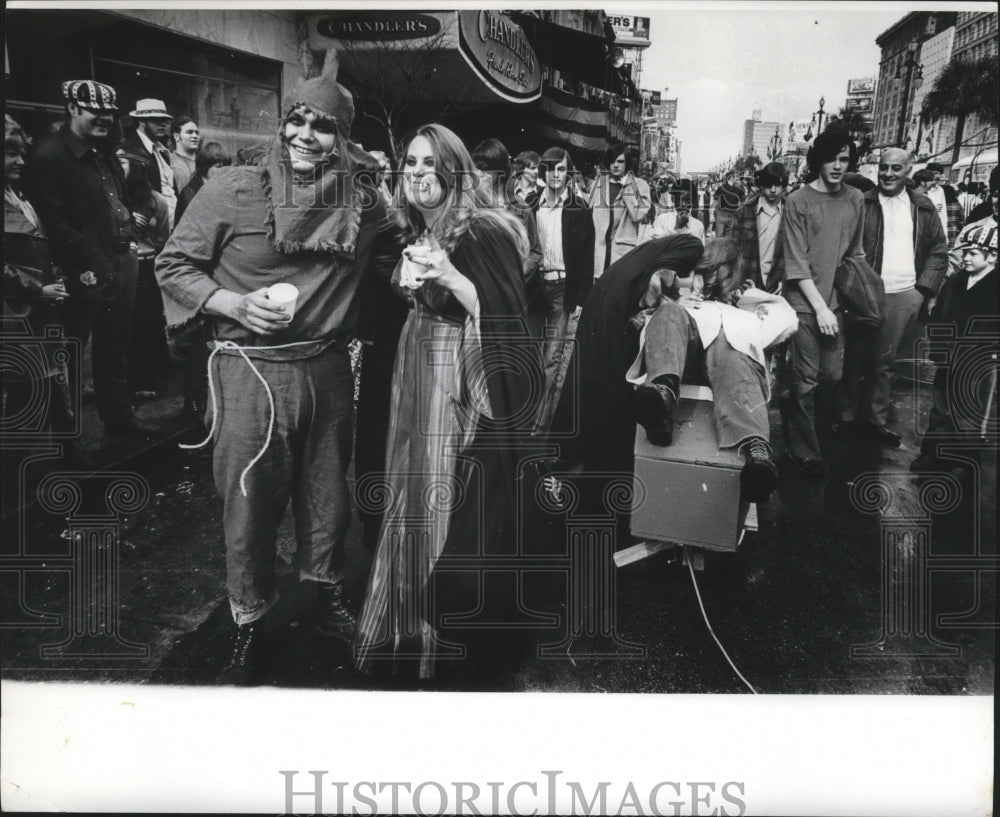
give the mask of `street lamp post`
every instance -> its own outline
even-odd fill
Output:
[[[824,110],[825,102],[825,98],[821,95],[819,102],[819,110],[813,113],[810,125],[810,131],[814,125],[816,128],[815,135],[817,136],[821,134],[823,126],[823,119],[825,115],[828,116]]]
[[[906,72],[904,90],[900,105],[897,133],[897,146],[905,149],[905,128],[910,102],[910,96],[915,68],[917,80],[923,79],[922,66],[916,59],[916,52],[919,46],[917,39],[912,39],[908,45],[906,55],[906,59],[902,67]],[[898,67],[894,80],[898,81],[903,78]]]
[[[770,141],[770,145],[768,151],[768,157],[770,161],[776,161],[780,156],[782,151],[779,127],[776,127],[775,132]]]

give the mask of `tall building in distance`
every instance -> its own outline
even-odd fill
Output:
[[[919,71],[914,81],[913,99],[904,135],[904,146],[922,160],[950,159],[949,150],[953,143],[956,123],[954,117],[945,117],[935,121],[926,123],[920,118],[925,99],[952,56],[956,27],[950,26],[922,43],[919,54]]]
[[[678,98],[665,99],[668,88],[661,92],[644,90],[643,147],[642,154],[644,161],[653,163],[651,170],[657,173],[667,171],[674,173],[681,173],[680,152],[680,142],[677,137],[677,120]]]
[[[762,110],[754,110],[752,118],[745,121],[743,142],[741,152],[741,156],[757,155],[765,164],[768,160],[768,151],[777,136],[778,140],[782,139],[781,124],[774,121],[761,121]]]
[[[964,11],[957,14],[952,52],[952,58],[969,61],[998,55],[998,14],[994,12],[976,12]],[[996,151],[998,142],[998,129],[974,114],[969,117],[965,124],[961,157],[973,155],[985,148]]]
[[[873,120],[874,124],[873,146],[877,147],[905,145],[913,103],[913,97],[922,75],[920,64],[920,51],[923,43],[955,25],[958,13],[945,11],[910,12],[875,39],[881,51]]]

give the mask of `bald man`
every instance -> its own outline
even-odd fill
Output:
[[[879,329],[856,328],[845,337],[844,373],[840,385],[841,429],[851,426],[887,447],[899,447],[901,436],[887,426],[890,386],[897,358],[910,352],[899,348],[916,318],[924,301],[936,295],[944,279],[947,268],[947,243],[936,208],[926,196],[907,187],[905,181],[913,166],[909,152],[896,148],[882,150],[878,172],[878,187],[864,194],[864,252],[869,263],[882,277],[886,292],[885,319]]]

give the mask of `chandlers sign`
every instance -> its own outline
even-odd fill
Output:
[[[315,18],[315,32],[322,37],[344,41],[356,40],[365,41],[390,41],[423,38],[438,34],[441,30],[441,21],[435,15],[398,11],[343,11],[332,15]]]
[[[541,67],[534,51],[520,27],[502,11],[458,11],[459,50],[469,65],[494,93],[511,102],[529,102],[539,98],[541,91]]]

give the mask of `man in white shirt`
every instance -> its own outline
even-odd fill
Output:
[[[879,163],[878,187],[864,194],[864,248],[867,261],[882,277],[886,294],[885,318],[877,331],[855,326],[846,333],[843,376],[839,385],[840,430],[855,425],[877,441],[891,447],[900,446],[900,435],[886,426],[890,398],[890,385],[901,343],[916,319],[924,300],[937,294],[947,270],[947,240],[933,203],[921,193],[907,189],[905,181],[912,167],[911,155],[898,147],[883,150]]]
[[[147,158],[147,172],[152,189],[166,198],[172,226],[177,200],[173,172],[171,167],[170,152],[165,145],[173,117],[167,113],[164,101],[156,99],[139,99],[136,104],[136,109],[130,112],[130,117],[137,122],[137,131],[125,140],[126,151]]]
[[[918,190],[928,197],[934,205],[942,224],[942,228],[947,236],[947,203],[944,190],[940,184],[941,166],[936,164],[929,164],[924,168],[913,174],[913,180],[918,186]]]

